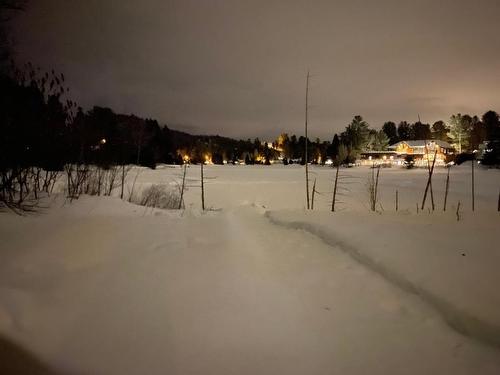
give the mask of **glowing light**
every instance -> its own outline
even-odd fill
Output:
[[[100,144],[104,145],[105,143],[106,145],[107,140],[104,138],[103,137],[100,141]]]

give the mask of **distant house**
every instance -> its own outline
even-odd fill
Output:
[[[438,140],[409,140],[399,142],[389,146],[387,151],[368,151],[362,152],[360,161],[362,165],[380,165],[385,166],[400,165],[404,164],[408,156],[412,158],[415,166],[427,166],[427,161],[431,162],[436,155],[436,165],[444,165],[454,159],[454,149],[449,143]]]
[[[453,160],[455,152],[454,148],[447,142],[439,140],[410,140],[406,141],[401,141],[389,146],[388,149],[396,153],[396,159],[403,160],[408,156],[412,157],[416,165],[427,165],[427,161],[432,162],[435,156],[436,158],[436,165],[443,165]]]
[[[360,157],[359,164],[363,165],[367,165],[371,166],[374,165],[391,166],[396,163],[397,165],[397,152],[390,150],[386,151],[365,151],[360,153]]]

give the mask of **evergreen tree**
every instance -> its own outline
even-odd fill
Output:
[[[279,137],[276,143],[279,148],[281,148],[283,157],[285,158],[289,158],[292,156],[292,152],[291,148],[290,139],[287,133],[282,133]]]
[[[482,115],[482,123],[484,124],[485,132],[485,138],[489,141],[493,141],[500,140],[500,123],[499,114],[493,111],[489,111]]]
[[[470,146],[472,150],[477,150],[479,149],[479,145],[483,143],[486,139],[486,130],[483,123],[481,122],[477,116],[473,116],[475,117],[472,117],[471,125],[470,138]]]
[[[418,140],[428,140],[432,138],[431,134],[430,125],[428,124],[424,124],[419,121],[411,125],[411,139]]]
[[[291,155],[289,156],[293,159],[295,159],[299,158],[299,147],[296,135],[295,134],[291,136],[290,141],[290,151]]]
[[[488,141],[487,146],[482,160],[482,164],[487,165],[495,165],[499,166],[500,164],[500,140],[499,140]]]
[[[382,151],[386,150],[388,145],[389,145],[389,140],[386,134],[383,130],[378,131],[374,129],[371,129],[369,133],[369,141],[366,147],[367,150],[376,151]]]
[[[346,127],[345,131],[341,135],[343,144],[351,146],[351,150],[358,152],[366,148],[369,140],[369,127],[368,122],[364,121],[362,117],[358,115],[354,117],[350,124]]]
[[[384,123],[383,127],[382,128],[383,131],[386,135],[389,140],[389,144],[393,144],[398,142],[399,140],[396,126],[394,122],[389,121],[389,122]]]
[[[397,130],[398,134],[398,137],[400,141],[412,139],[411,128],[409,124],[405,121],[401,121],[398,126]]]
[[[432,138],[437,140],[448,141],[449,141],[448,132],[449,131],[446,125],[443,121],[440,120],[435,122],[432,126]]]
[[[327,155],[331,157],[333,161],[334,158],[335,159],[339,152],[340,140],[337,134],[335,134],[331,143],[327,150]]]
[[[270,165],[270,150],[266,141],[264,145],[264,151],[263,149],[264,155],[264,164],[266,165]]]
[[[349,156],[349,152],[348,147],[344,144],[342,142],[339,146],[338,153],[336,160],[336,163],[342,164],[346,163]]]
[[[383,130],[379,130],[381,131],[376,131],[374,135],[373,146],[373,150],[378,151],[386,151],[389,144],[389,139]]]

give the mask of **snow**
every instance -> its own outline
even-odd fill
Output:
[[[494,288],[499,284],[499,215],[496,211],[500,171],[476,168],[476,212],[470,210],[470,164],[452,168],[448,211],[442,212],[445,169],[438,169],[433,183],[437,212],[416,211],[416,202],[420,203],[426,179],[426,170],[381,169],[380,179],[381,205],[376,213],[369,213],[366,180],[372,171],[365,167],[342,169],[344,192],[339,212],[329,213],[334,168],[311,167],[319,192],[314,211],[305,211],[303,166],[206,166],[206,203],[213,210],[200,212],[199,166],[188,167],[189,188],[186,194],[186,211],[149,209],[111,197],[82,197],[70,204],[56,194],[47,209],[37,215],[21,217],[8,213],[0,214],[0,334],[37,356],[59,373],[78,374],[358,374],[417,373],[500,374],[500,299]],[[157,170],[134,169],[127,178],[130,186],[138,170],[136,189],[140,190],[152,183],[174,184],[182,176],[180,167],[160,166]],[[394,212],[394,190],[399,189],[400,211]],[[461,201],[460,221],[456,221],[456,202]]]
[[[497,269],[500,262],[498,223],[498,213],[478,213],[474,215],[465,215],[459,223],[452,216],[440,213],[415,215],[388,213],[381,215],[375,213],[362,218],[358,215],[345,212],[335,215],[324,212],[310,212],[301,214],[286,212],[269,212],[272,222],[287,227],[303,229],[314,234],[331,246],[337,246],[365,265],[408,292],[417,294],[440,313],[447,322],[464,334],[500,346],[500,298],[497,287],[500,282],[500,274]]]
[[[304,209],[306,205],[304,167],[295,164],[290,166],[274,165],[269,166],[225,165],[213,165],[205,166],[206,190],[206,204],[214,208],[229,208],[245,204],[254,204],[271,209]],[[416,204],[421,205],[423,193],[426,185],[428,173],[426,169],[420,168],[409,170],[398,167],[381,168],[379,180],[380,201],[382,208],[377,204],[377,210],[395,210],[395,193],[398,189],[400,210],[409,210],[416,213]],[[340,168],[341,181],[339,185],[342,191],[338,199],[342,201],[337,207],[341,210],[366,212],[369,208],[367,182],[372,173],[369,167]],[[478,211],[496,211],[500,186],[500,170],[475,167],[475,206]],[[460,200],[462,211],[471,211],[471,162],[451,168],[447,210],[453,212]],[[317,181],[317,190],[321,193],[315,195],[315,210],[330,210],[335,169],[329,167],[313,166],[310,169],[310,190],[315,177]],[[180,181],[182,174],[180,167],[159,166],[157,170],[146,169],[134,170],[128,174],[129,186],[138,172],[135,190],[152,183],[171,184],[175,181]],[[201,208],[199,183],[200,167],[191,164],[186,172],[190,187],[185,196],[188,207]],[[433,187],[436,209],[442,211],[447,170],[443,167],[436,167],[434,172]],[[427,200],[426,209],[430,206],[430,195]]]

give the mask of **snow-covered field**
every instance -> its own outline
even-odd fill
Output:
[[[297,165],[245,166],[221,165],[205,166],[206,190],[206,203],[208,207],[219,208],[228,208],[248,204],[253,204],[274,210],[281,209],[304,209],[306,205],[304,167]],[[428,174],[427,170],[421,168],[409,170],[398,167],[380,169],[379,186],[380,203],[376,210],[395,211],[395,193],[398,189],[399,210],[409,210],[416,213],[416,204],[421,204]],[[367,211],[369,207],[367,182],[371,175],[371,169],[367,167],[340,168],[340,196],[336,199],[343,201],[336,207],[341,211]],[[496,211],[500,186],[500,169],[484,169],[475,167],[475,206],[478,211]],[[471,167],[469,163],[451,168],[447,210],[452,212],[461,201],[461,210],[466,212],[471,210]],[[335,168],[314,166],[310,168],[310,190],[316,177],[317,183],[314,210],[330,210]],[[159,166],[157,170],[141,169],[136,181],[138,185],[156,183],[170,183],[181,180],[182,175],[180,167]],[[433,187],[436,209],[442,212],[447,170],[443,166],[435,169],[433,179]],[[200,189],[192,186],[188,191],[185,198],[188,207],[201,208]],[[187,177],[191,185],[199,187],[200,175],[200,167],[193,165],[188,168]],[[128,179],[131,185],[136,174],[137,170],[129,172]],[[430,195],[425,206],[430,208]]]
[[[433,183],[436,211],[419,210],[427,175],[426,170],[381,169],[379,185],[380,202],[375,213],[370,212],[366,182],[372,171],[365,167],[341,169],[341,194],[337,213],[330,212],[334,170],[327,167],[313,167],[311,177],[318,180],[314,211],[305,211],[303,166],[205,166],[207,212],[200,211],[199,166],[189,166],[185,211],[149,209],[112,198],[83,196],[69,205],[60,194],[53,197],[50,207],[36,216],[21,217],[8,213],[0,213],[0,333],[54,369],[55,373],[84,374],[500,374],[500,215],[497,210],[500,181],[500,170],[476,169],[476,211],[471,211],[470,188],[470,164],[451,169],[447,212],[442,212],[446,169],[437,169]],[[156,170],[132,170],[128,177],[129,187],[137,175],[136,192],[153,183],[172,184],[181,179],[180,167],[161,166]],[[3,366],[11,360],[11,354],[3,353]],[[399,194],[399,211],[395,211],[395,191]],[[456,207],[461,204],[457,222]]]

